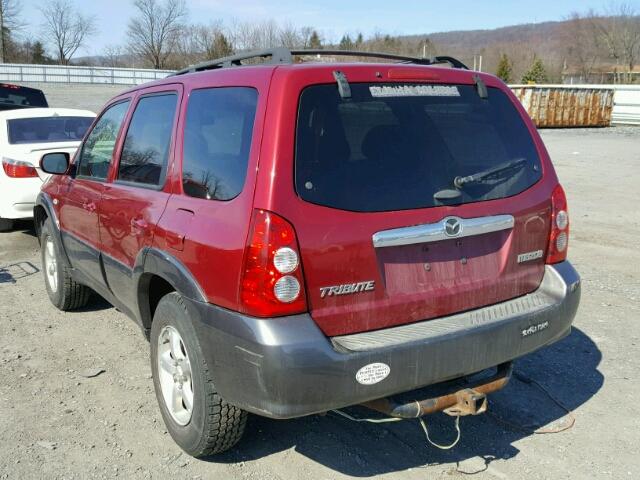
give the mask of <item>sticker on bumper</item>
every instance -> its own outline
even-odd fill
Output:
[[[372,385],[378,383],[383,380],[388,376],[390,372],[390,368],[387,364],[383,363],[372,363],[360,368],[356,374],[356,378],[357,382],[363,385]]]

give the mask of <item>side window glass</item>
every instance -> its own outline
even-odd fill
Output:
[[[227,87],[195,90],[191,93],[187,110],[184,135],[183,170],[183,189],[187,195],[200,198],[220,200],[229,200],[237,196],[242,191],[246,176],[258,95],[256,89],[244,87]]]
[[[97,179],[105,179],[108,173],[109,166],[111,162],[118,134],[129,105],[129,100],[111,106],[106,110],[97,122],[84,143],[79,160],[76,174],[80,176],[89,177]]]
[[[160,186],[164,179],[168,158],[177,101],[177,94],[163,94],[144,97],[140,99],[132,116],[125,140],[118,170],[118,180],[122,181],[154,186]]]

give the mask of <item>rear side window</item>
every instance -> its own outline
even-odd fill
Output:
[[[118,180],[153,186],[160,186],[164,179],[168,158],[177,101],[177,94],[164,94],[145,97],[140,99],[132,116],[124,143],[118,170]]]
[[[68,142],[77,142],[82,140],[86,131],[93,121],[93,117],[63,116],[42,117],[15,119],[7,121],[9,144],[45,143]]]
[[[77,175],[99,179],[105,179],[111,162],[116,141],[118,134],[129,105],[129,100],[113,105],[107,109],[96,123],[84,143],[78,163]]]
[[[297,125],[295,177],[298,195],[309,202],[345,210],[366,212],[402,210],[473,202],[508,197],[520,193],[538,181],[541,175],[539,158],[532,138],[519,113],[506,95],[498,89],[490,88],[488,100],[480,98],[474,86],[460,85],[417,85],[351,84],[352,99],[341,99],[336,85],[319,85],[306,88],[301,95]],[[483,173],[481,179],[459,183],[455,179]]]
[[[200,198],[219,200],[229,200],[237,196],[242,190],[246,175],[257,103],[257,92],[254,88],[240,87],[227,87],[196,90],[191,93],[187,110],[184,135],[183,172],[183,189],[187,195]]]

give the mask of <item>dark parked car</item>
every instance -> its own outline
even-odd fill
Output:
[[[0,85],[0,111],[24,108],[34,108],[32,107],[44,108],[48,108],[48,103],[44,94],[41,90],[33,88],[4,83]]]
[[[150,339],[153,379],[162,415],[173,438],[189,454],[201,457],[231,448],[243,434],[248,413],[283,419],[323,412],[363,403],[390,416],[413,417],[447,408],[453,415],[482,412],[484,395],[506,384],[512,360],[567,336],[579,302],[580,278],[566,258],[569,228],[566,199],[547,152],[532,122],[510,90],[495,76],[468,71],[459,61],[446,57],[430,61],[383,55],[393,63],[299,63],[307,53],[276,50],[208,62],[119,95],[104,108],[72,161],[66,153],[44,155],[41,169],[55,175],[44,186],[34,213],[42,247],[44,280],[53,305],[65,311],[86,305],[91,288],[137,322]],[[407,402],[392,396],[496,367],[495,374],[471,388],[435,399],[415,398]],[[449,62],[454,68],[433,67],[432,62]],[[255,66],[254,57],[267,59]]]

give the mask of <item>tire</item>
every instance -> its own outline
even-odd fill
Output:
[[[84,285],[77,283],[71,276],[70,268],[66,265],[62,258],[60,247],[53,233],[53,229],[50,221],[48,218],[43,224],[40,233],[40,237],[42,268],[47,292],[51,302],[58,310],[67,311],[78,309],[84,307],[88,303],[91,291],[89,288]]]
[[[241,439],[245,429],[248,413],[228,403],[218,395],[208,366],[203,355],[186,307],[180,295],[175,291],[164,296],[158,304],[153,319],[150,338],[151,349],[151,364],[154,386],[161,413],[167,429],[174,440],[186,453],[197,458],[218,454],[230,449]],[[179,400],[171,402],[172,397]]]
[[[0,218],[0,232],[7,232],[12,230],[14,225],[14,221],[12,219],[8,219]]]

